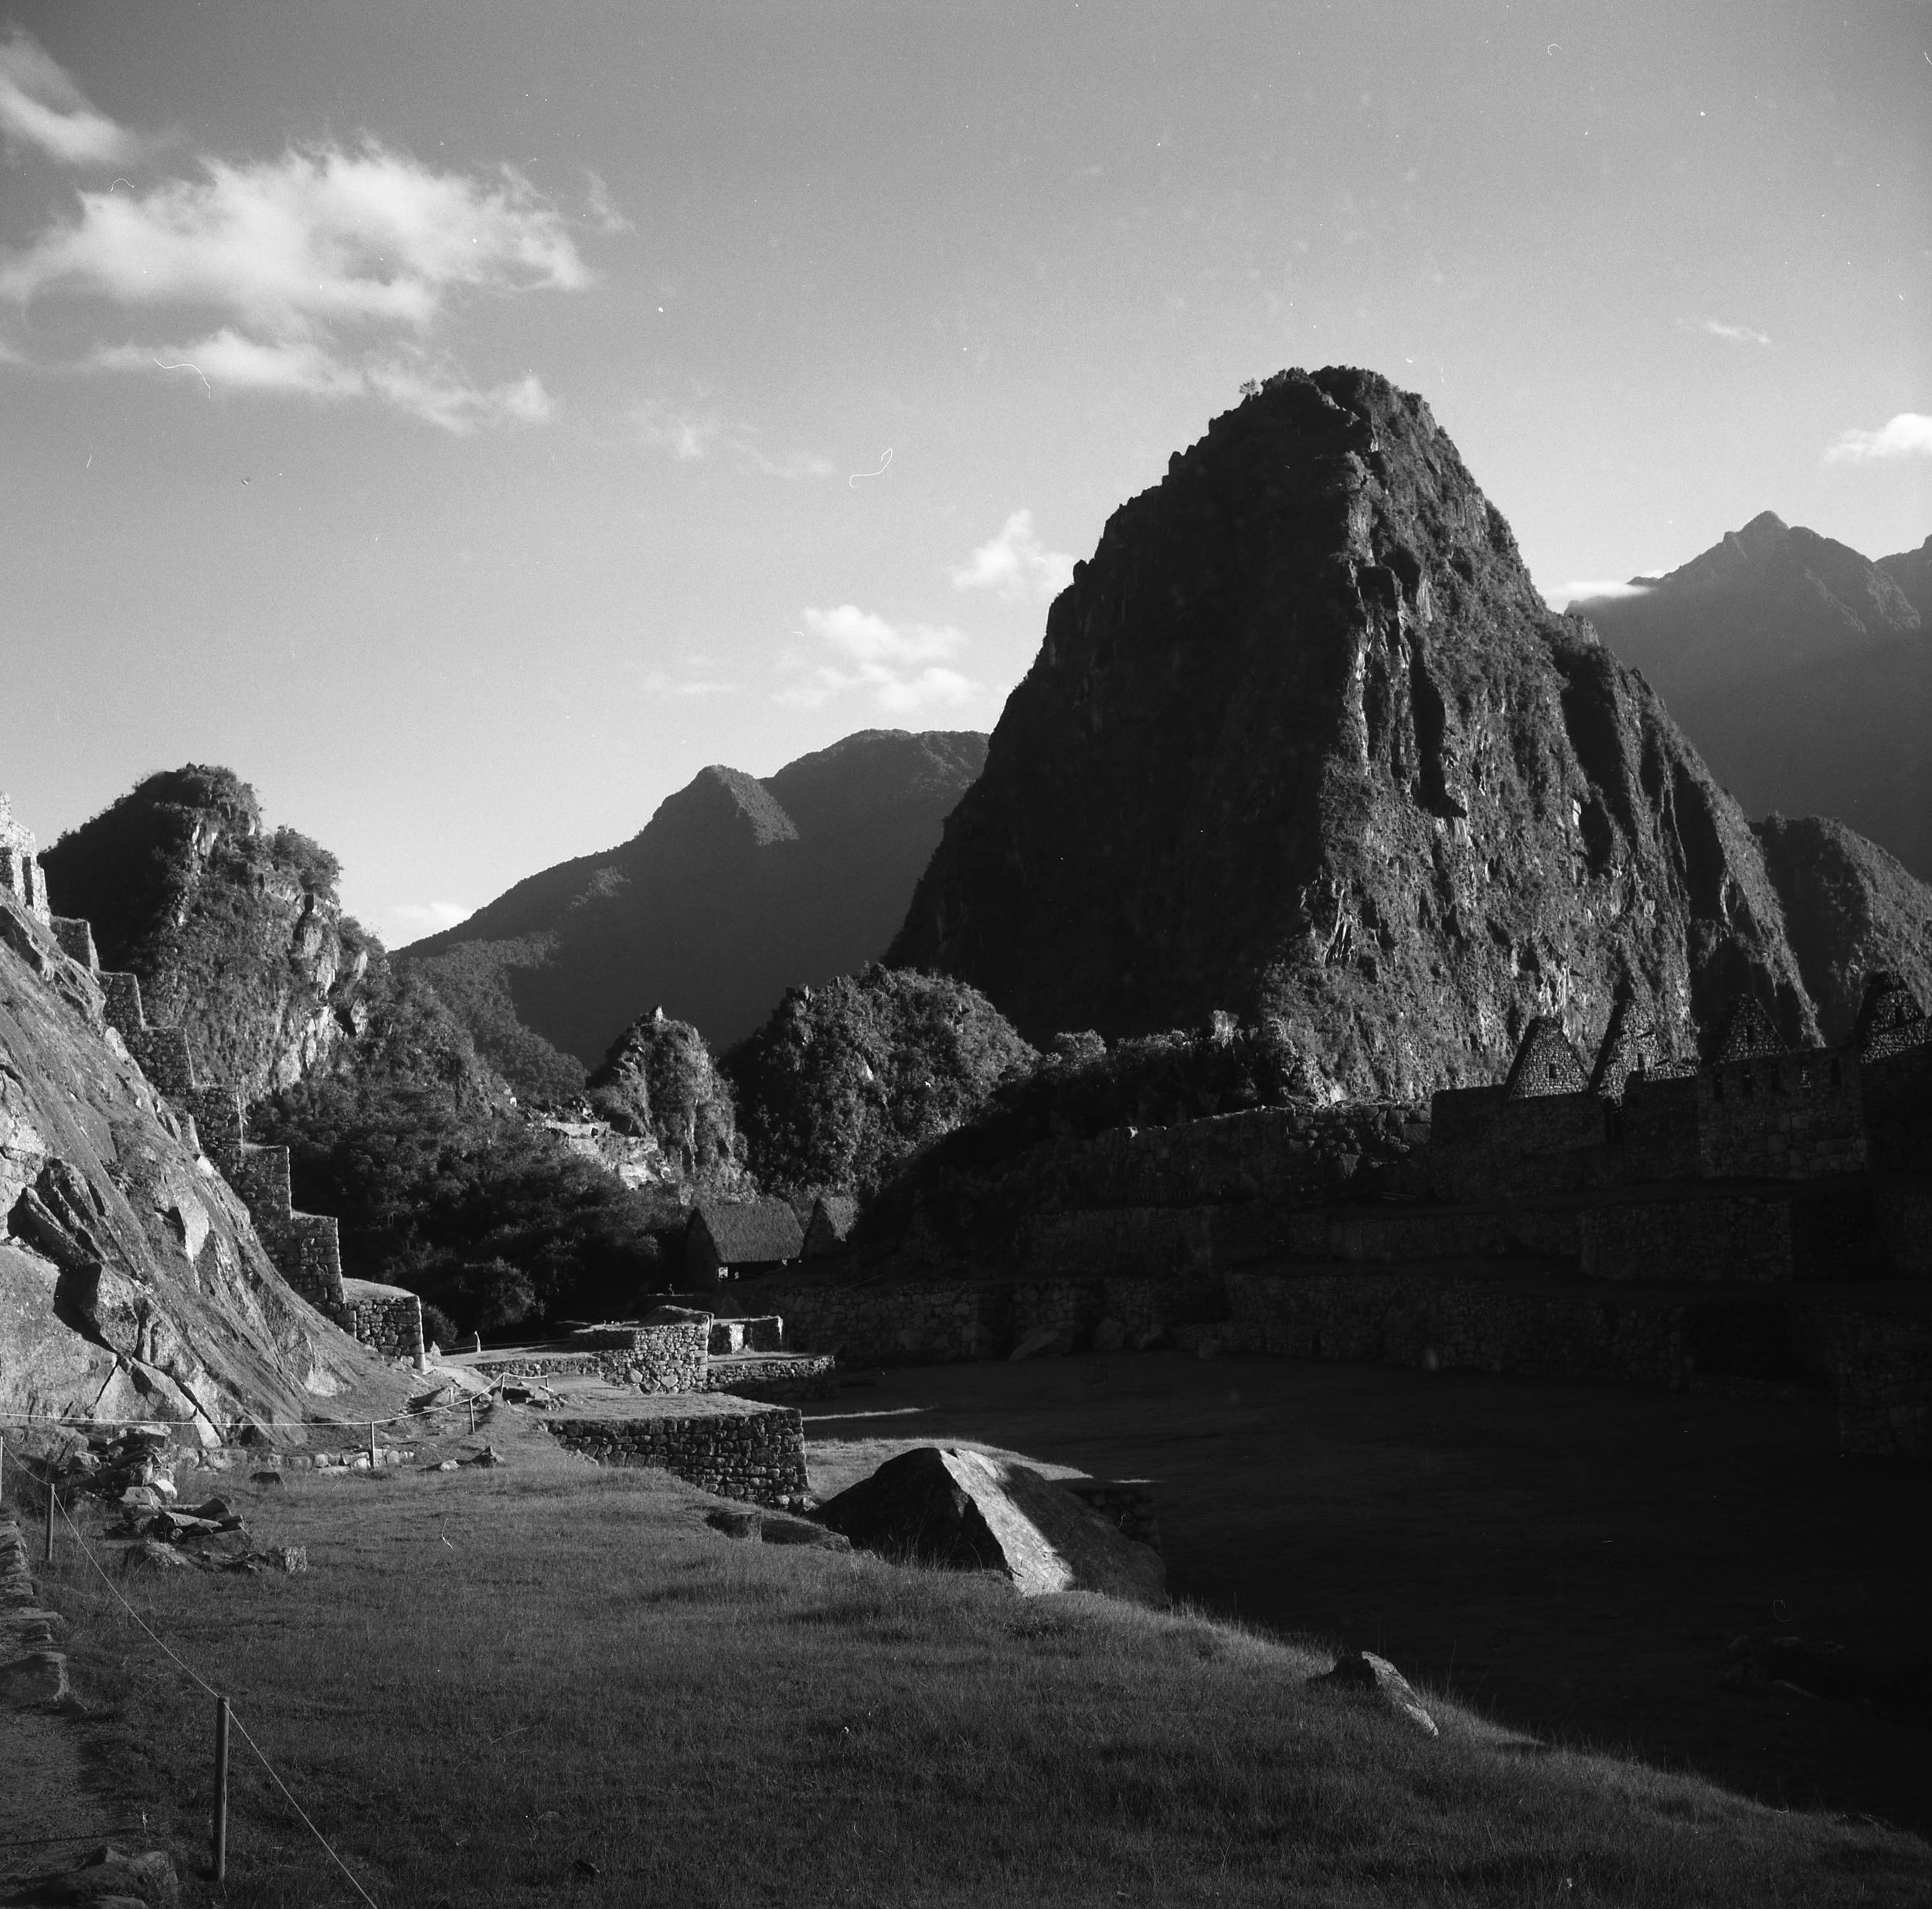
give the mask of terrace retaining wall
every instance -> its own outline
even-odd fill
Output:
[[[638,1418],[545,1418],[546,1427],[566,1448],[605,1465],[650,1466],[668,1470],[687,1482],[716,1495],[773,1506],[795,1501],[808,1491],[801,1416],[795,1407],[747,1404],[742,1410],[689,1415],[665,1414]]]

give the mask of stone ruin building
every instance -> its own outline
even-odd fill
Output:
[[[288,1148],[249,1142],[239,1088],[202,1080],[185,1030],[151,1026],[145,1019],[138,976],[101,969],[89,922],[51,914],[32,835],[14,822],[5,797],[0,795],[0,882],[26,913],[51,931],[64,953],[94,977],[102,989],[107,1023],[150,1081],[175,1110],[190,1146],[210,1159],[244,1204],[269,1258],[292,1289],[329,1319],[377,1353],[421,1364],[423,1353],[420,1298],[405,1289],[344,1277],[335,1218],[297,1212],[292,1206]]]
[[[883,1360],[1007,1356],[1016,1349],[1151,1344],[1679,1387],[1774,1386],[1835,1398],[1842,1451],[1923,1455],[1932,1449],[1932,1020],[1900,977],[1872,975],[1849,1039],[1835,1047],[1789,1051],[1757,1002],[1734,1003],[1697,1063],[1669,1060],[1661,1033],[1620,1004],[1588,1064],[1554,1019],[1532,1021],[1502,1082],[1437,1092],[1430,1106],[1267,1107],[1158,1127],[1047,1140],[1003,1169],[985,1208],[1019,1215],[961,1250],[914,1220],[889,1265],[791,1270],[759,1286],[818,1346]]]

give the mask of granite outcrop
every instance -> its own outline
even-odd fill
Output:
[[[31,838],[7,824],[7,879],[0,882],[0,1206],[7,1225],[0,1244],[0,1414],[18,1418],[168,1421],[209,1443],[247,1421],[299,1420],[351,1393],[399,1404],[404,1384],[299,1295],[275,1264],[242,1196],[203,1152],[196,1127],[148,1077],[115,1029],[85,924],[54,917],[36,883]]]
[[[1552,1016],[1574,1036],[1624,995],[1679,1049],[1738,992],[1760,997],[1787,1042],[1815,1043],[1828,1034],[1787,931],[1784,898],[1743,810],[1715,781],[1650,686],[1604,647],[1588,622],[1548,611],[1500,512],[1485,498],[1423,400],[1366,371],[1336,368],[1271,376],[1172,461],[1162,482],[1121,508],[1049,612],[1043,647],[992,737],[985,770],[951,817],[888,961],[951,973],[980,989],[1034,1043],[1089,1026],[1107,1038],[1202,1024],[1216,1009],[1275,1033],[1302,1060],[1315,1098],[1404,1101],[1501,1074],[1532,1018]]]

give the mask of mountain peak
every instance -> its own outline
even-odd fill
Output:
[[[1817,1026],[1758,842],[1643,682],[1600,647],[1587,622],[1549,613],[1528,577],[1512,534],[1422,400],[1370,372],[1277,373],[1172,461],[1162,482],[1120,508],[1048,614],[1044,644],[992,736],[985,771],[956,810],[888,959],[947,972],[979,988],[1036,1044],[1071,1028],[1125,1036],[1194,1025],[1222,1009],[1277,1029],[1318,1096],[1413,1096],[1440,1084],[1498,1076],[1533,1016],[1594,1046],[1618,993],[1680,1040],[1743,990],[1767,1002],[1787,1040],[1816,1039]]]

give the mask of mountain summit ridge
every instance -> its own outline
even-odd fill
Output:
[[[1572,602],[1625,661],[1644,672],[1715,774],[1753,815],[1816,813],[1836,818],[1886,849],[1921,880],[1932,879],[1932,537],[1920,549],[1870,560],[1848,546],[1764,512],[1672,572],[1635,579],[1632,594]]]
[[[720,1048],[758,1027],[791,986],[855,971],[883,951],[950,809],[983,763],[985,738],[975,732],[861,730],[760,778],[726,764],[711,764],[662,801],[642,831],[609,850],[562,863],[518,883],[464,922],[403,949],[397,959],[424,972],[522,1093],[553,1096],[574,1091],[624,1028],[660,1005]],[[531,1060],[530,1035],[553,1049],[547,1068]]]
[[[1456,1081],[1499,1077],[1529,1019],[1542,1013],[1590,1038],[1624,995],[1682,1050],[1736,992],[1760,996],[1788,1040],[1816,1040],[1823,1029],[1786,933],[1783,901],[1746,815],[1712,778],[1648,684],[1602,645],[1589,622],[1546,609],[1500,512],[1484,496],[1422,399],[1363,370],[1280,373],[1172,458],[1163,482],[1120,507],[1049,612],[1041,651],[992,733],[985,771],[952,815],[888,960],[944,971],[982,989],[1031,1041],[1089,1026],[1110,1037],[1202,1023],[1216,1009],[1279,1027],[1319,1097],[1412,1097]]]

